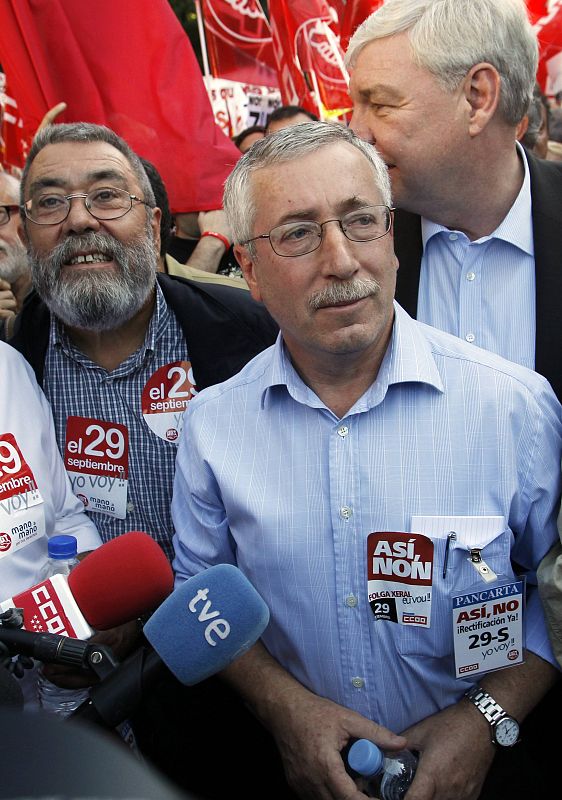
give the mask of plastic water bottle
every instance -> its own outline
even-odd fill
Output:
[[[403,750],[391,753],[383,753],[377,745],[366,739],[359,739],[352,744],[347,755],[347,762],[352,771],[366,779],[364,790],[368,796],[379,798],[383,800],[403,800],[406,793],[414,777],[418,761],[417,757],[409,750]]]
[[[62,717],[67,716],[89,697],[88,689],[68,689],[56,686],[44,676],[42,667],[38,668],[37,690],[39,706],[44,710]],[[50,538],[48,542],[48,559],[40,573],[38,582],[42,582],[56,574],[68,576],[73,567],[79,563],[77,557],[77,541],[75,537],[70,535],[57,535]]]

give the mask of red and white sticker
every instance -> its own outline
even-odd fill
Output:
[[[37,487],[34,475],[26,461],[12,433],[0,434],[0,559],[12,555],[45,534],[45,524],[43,499]]]
[[[434,545],[431,539],[420,534],[396,532],[377,532],[369,534],[367,542],[368,576],[368,601],[375,618],[394,622],[403,625],[430,628]]]
[[[128,429],[124,425],[91,418],[71,416],[67,419],[66,441],[64,457],[65,465],[74,493],[83,503],[86,510],[105,514],[121,519],[126,517],[128,478],[128,458],[129,450]]]
[[[147,382],[143,390],[141,400],[142,411],[145,421],[152,431],[161,438],[169,442],[178,443],[183,424],[183,415],[188,403],[197,393],[191,363],[186,361],[177,361],[166,365],[158,369]]]

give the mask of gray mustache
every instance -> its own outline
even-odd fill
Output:
[[[380,285],[376,280],[370,279],[356,279],[348,282],[332,283],[321,291],[314,294],[308,299],[309,307],[313,310],[317,310],[320,308],[346,302],[355,302],[366,297],[377,294],[380,290]]]

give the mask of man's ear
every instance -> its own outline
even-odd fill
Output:
[[[496,114],[500,99],[501,77],[495,67],[488,63],[484,62],[475,65],[470,69],[464,80],[464,95],[470,106],[469,134],[475,136],[482,132]]]
[[[261,301],[262,299],[255,273],[255,259],[251,258],[247,245],[234,244],[233,252],[241,268],[244,277],[247,283],[253,298],[257,301]]]
[[[152,211],[151,227],[153,232],[155,248],[158,255],[160,253],[161,238],[160,233],[160,224],[162,213],[158,207],[154,207]]]

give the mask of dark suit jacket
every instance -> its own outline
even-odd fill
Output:
[[[562,399],[562,164],[539,159],[527,152],[531,183],[533,231],[535,255],[536,285],[536,346],[535,369],[548,379],[561,402]],[[395,250],[400,263],[397,279],[396,299],[412,316],[416,317],[422,253],[421,220],[419,216],[398,209],[395,215]]]
[[[262,304],[253,301],[248,292],[233,287],[190,280],[158,273],[157,278],[167,304],[175,315],[185,335],[189,355],[198,389],[224,381],[238,372],[251,359],[275,341],[279,329]],[[16,321],[16,331],[9,343],[23,354],[34,370],[39,384],[43,383],[44,368],[49,338],[50,311],[35,292],[30,292]]]

